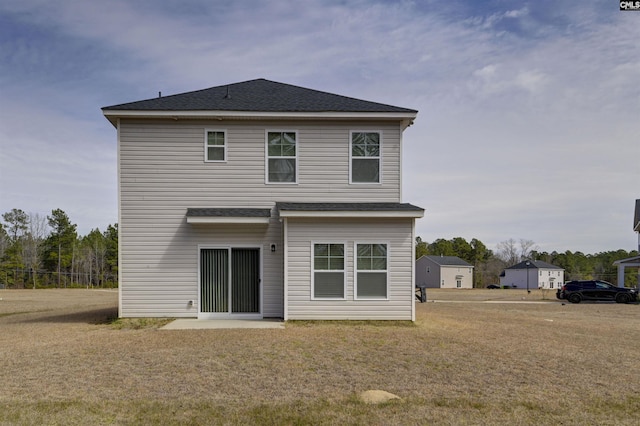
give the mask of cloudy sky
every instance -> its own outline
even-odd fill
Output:
[[[511,238],[533,240],[541,250],[596,252],[636,248],[637,240],[632,230],[633,207],[640,194],[640,12],[622,12],[616,0],[454,1],[430,0],[189,1],[123,0],[97,1],[75,0],[1,0],[0,5],[0,214],[15,208],[45,216],[58,207],[66,212],[82,234],[117,222],[116,131],[102,115],[100,107],[189,91],[259,78],[420,110],[415,124],[405,131],[403,200],[426,208],[426,216],[418,222],[417,233],[426,241],[452,237],[477,238],[494,250],[497,243]]]

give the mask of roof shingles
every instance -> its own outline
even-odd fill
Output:
[[[505,269],[558,269],[562,270],[563,268],[553,265],[543,261],[537,260],[526,260]],[[530,264],[527,266],[527,262]]]
[[[425,210],[421,208],[408,203],[372,203],[368,202],[348,203],[312,203],[314,202],[303,203],[277,202],[276,206],[278,210],[305,211],[361,211],[365,212],[382,211],[414,211],[419,212]]]
[[[264,79],[257,79],[179,94],[140,101],[104,107],[102,111],[215,111],[279,112],[341,112],[394,113],[417,114],[415,110],[362,100],[268,80]]]
[[[186,216],[189,217],[270,217],[270,209],[246,208],[188,208]]]
[[[427,255],[426,257],[438,265],[443,266],[453,266],[472,267],[472,265],[460,258],[456,256],[443,256]]]

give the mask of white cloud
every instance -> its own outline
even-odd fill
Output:
[[[104,230],[108,224],[117,223],[117,210],[116,149],[113,134],[95,134],[94,124],[68,117],[47,109],[39,109],[36,105],[15,103],[2,119],[0,129],[0,162],[2,166],[0,174],[1,187],[0,208],[3,212],[16,208],[46,216],[54,209],[61,208],[76,222],[81,233],[86,233],[96,226]]]
[[[509,10],[502,15],[506,18],[519,18],[525,16],[529,14],[529,10],[528,7],[526,7],[516,10]]]
[[[640,28],[634,13],[602,14],[596,2],[582,2],[579,8],[536,3],[507,2],[503,10],[469,7],[466,15],[444,3],[356,1],[302,2],[161,2],[9,1],[0,4],[0,12],[14,21],[17,37],[0,42],[0,58],[11,58],[0,71],[3,95],[0,99],[0,137],[2,164],[0,209],[20,208],[45,213],[60,207],[88,227],[103,226],[115,219],[115,131],[100,114],[101,106],[185,91],[262,77],[355,97],[419,109],[418,121],[405,132],[404,200],[427,208],[427,216],[419,222],[418,232],[425,240],[456,236],[480,238],[487,244],[510,238],[530,238],[543,248],[591,251],[621,248],[634,237],[629,224],[638,189],[637,113],[640,101],[636,39],[640,38]]]

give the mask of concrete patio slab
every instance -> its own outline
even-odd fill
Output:
[[[284,321],[277,319],[245,320],[232,319],[206,320],[190,319],[177,319],[159,329],[164,330],[176,330],[199,329],[236,329],[240,328],[255,329],[267,328],[276,329],[285,329]]]

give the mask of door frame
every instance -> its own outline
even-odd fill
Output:
[[[199,244],[197,254],[197,277],[198,299],[197,301],[198,319],[263,319],[264,288],[263,277],[263,251],[262,244],[258,243],[254,244]],[[229,251],[229,262],[231,262],[231,249],[254,249],[258,250],[259,268],[258,267],[259,281],[259,313],[235,313],[231,312],[221,313],[201,312],[201,251],[208,249],[220,249]],[[232,297],[230,288],[229,297]],[[231,280],[231,273],[229,277]]]

